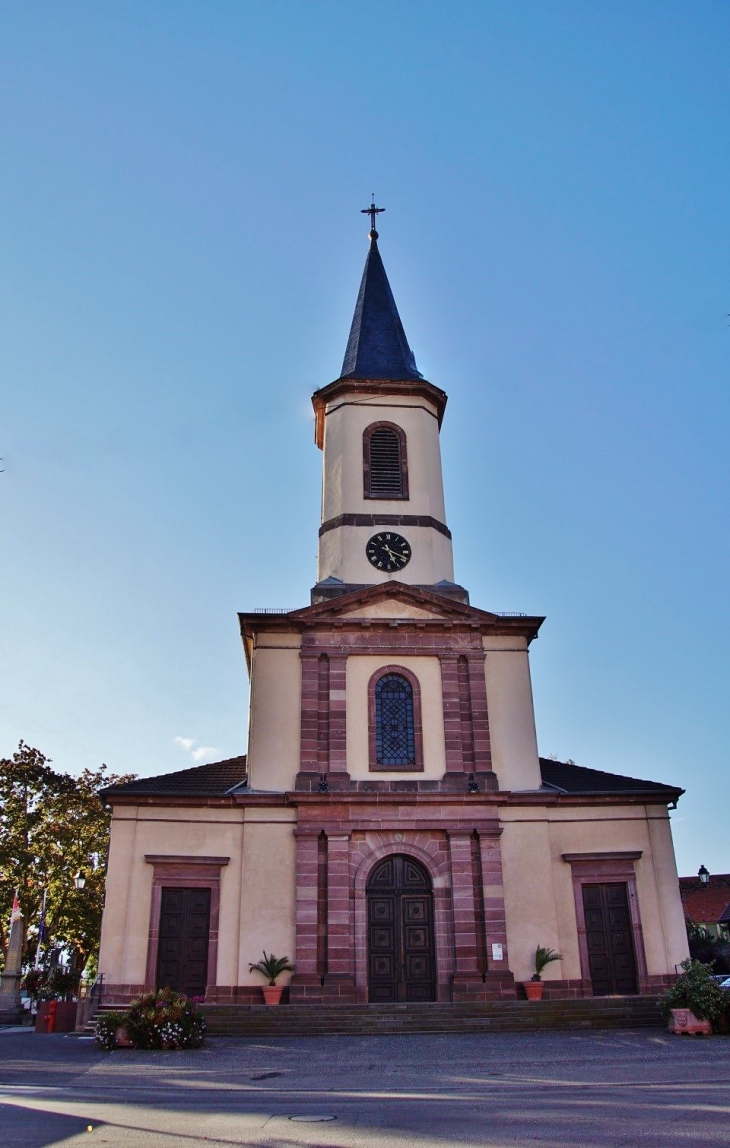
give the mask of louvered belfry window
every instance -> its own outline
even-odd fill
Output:
[[[407,499],[408,495],[405,434],[400,428],[392,424],[379,423],[368,427],[364,434],[364,493],[366,498],[377,499]]]
[[[413,689],[410,682],[403,675],[388,672],[378,680],[375,687],[375,747],[377,764],[388,767],[405,767],[415,764],[415,742]]]

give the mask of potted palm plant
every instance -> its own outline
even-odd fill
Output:
[[[267,984],[262,989],[266,1005],[276,1005],[280,1003],[283,987],[275,983],[281,973],[287,971],[294,971],[294,967],[289,961],[289,957],[277,958],[273,953],[268,955],[264,949],[262,959],[255,963],[250,963],[249,968],[250,972],[257,972],[263,975],[267,980]]]
[[[550,948],[538,945],[535,954],[535,971],[530,981],[522,983],[528,1000],[541,1000],[543,995],[544,987],[541,977],[542,972],[549,963],[562,960],[561,954]]]

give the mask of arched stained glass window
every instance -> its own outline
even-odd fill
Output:
[[[398,673],[386,673],[375,684],[375,752],[377,765],[393,768],[413,766],[416,762],[413,688],[407,678]]]

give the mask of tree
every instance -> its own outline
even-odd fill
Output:
[[[690,954],[693,960],[703,962],[711,967],[712,971],[717,974],[730,973],[730,965],[725,955],[726,945],[722,940],[716,937],[705,927],[687,918],[685,922],[686,927]]]
[[[69,946],[77,952],[77,968],[83,968],[99,941],[111,817],[98,793],[107,786],[132,780],[133,775],[108,774],[105,764],[95,770],[86,769],[77,777],[54,771],[45,755],[21,741],[14,757],[0,759],[0,947],[4,961],[8,940],[9,909],[16,887],[26,930],[25,944],[26,960],[30,960],[37,937],[44,888],[46,892],[46,933],[48,940]],[[81,869],[87,878],[84,890],[76,890],[73,877]]]

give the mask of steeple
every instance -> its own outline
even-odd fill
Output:
[[[370,233],[370,246],[362,278],[340,378],[394,380],[418,380],[422,379],[406,337],[378,248],[378,233],[373,229]]]
[[[440,452],[439,433],[447,395],[421,376],[406,338],[378,248],[375,218],[383,209],[372,203],[365,213],[371,216],[370,244],[341,376],[314,393],[315,441],[323,452],[323,480],[317,582],[311,593],[315,602],[394,579],[467,602],[467,592],[454,584],[451,534],[446,524]]]

